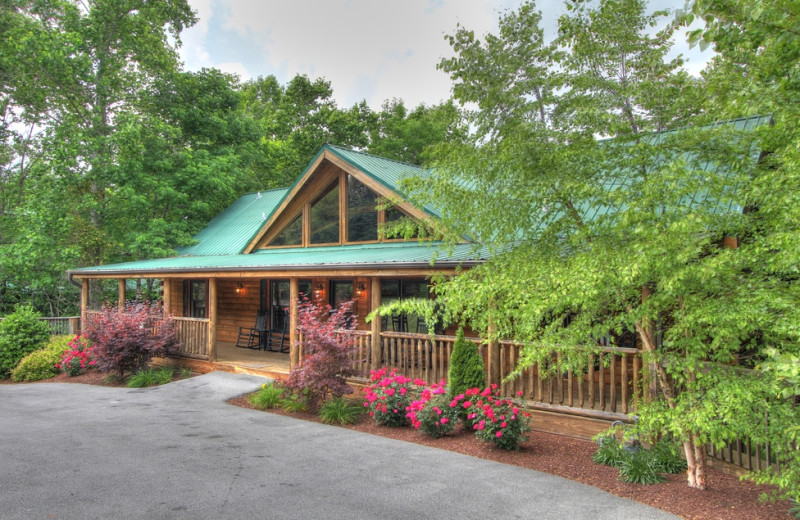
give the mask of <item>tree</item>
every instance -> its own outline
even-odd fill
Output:
[[[462,142],[466,139],[467,131],[461,120],[461,113],[452,101],[429,107],[423,104],[409,112],[401,99],[383,102],[382,110],[377,115],[377,120],[370,130],[370,142],[367,148],[367,152],[383,157],[421,166],[427,158],[426,151],[429,147],[445,142]]]
[[[648,133],[683,126],[694,113],[693,122],[704,122],[704,100],[677,60],[666,59],[676,24],[666,23],[651,37],[650,30],[666,13],[646,14],[643,1],[605,1],[571,4],[572,11],[559,20],[559,36],[552,45],[543,43],[533,2],[501,17],[499,34],[480,42],[462,28],[450,40],[457,56],[439,65],[456,81],[455,98],[462,103],[479,101],[479,110],[471,116],[477,131],[471,146],[440,146],[432,182],[412,184],[418,202],[432,202],[442,208],[442,224],[452,244],[466,236],[495,254],[487,263],[433,287],[436,293],[455,313],[490,340],[514,338],[525,343],[518,369],[550,357],[553,349],[561,353],[562,365],[551,370],[585,370],[587,354],[606,336],[614,343],[633,336],[641,346],[656,394],[653,406],[642,410],[642,421],[656,435],[669,431],[682,442],[689,465],[689,486],[705,488],[704,443],[723,443],[735,434],[724,422],[734,413],[714,415],[708,412],[750,381],[728,366],[740,353],[759,348],[764,338],[795,345],[796,287],[785,278],[765,273],[752,276],[750,240],[760,232],[764,216],[740,209],[750,207],[751,187],[758,186],[764,173],[751,155],[758,132],[742,134],[729,125],[686,128],[680,131]],[[721,247],[726,237],[741,237],[740,248]]]
[[[126,305],[124,309],[108,306],[86,323],[85,335],[91,342],[97,357],[95,366],[102,371],[114,371],[121,380],[126,374],[130,374],[146,369],[153,357],[164,357],[175,353],[180,344],[175,323],[170,315],[165,315],[159,307],[136,303]]]
[[[339,334],[338,330],[351,328],[356,326],[349,313],[354,301],[343,302],[334,310],[329,306],[307,300],[300,303],[297,330],[302,338],[303,359],[299,367],[292,370],[284,386],[296,392],[305,392],[305,400],[310,407],[315,408],[329,396],[336,398],[353,392],[353,388],[346,381],[348,377],[354,374],[353,353],[356,347],[355,337],[347,334]]]

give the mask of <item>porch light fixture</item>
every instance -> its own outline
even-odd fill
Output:
[[[243,291],[243,284],[238,282],[235,290],[236,294],[241,294]]]
[[[324,289],[324,287],[322,283],[317,283],[314,287],[314,293],[315,297],[319,297],[322,293]]]
[[[362,298],[365,292],[365,287],[363,283],[359,283],[357,287],[357,295]]]

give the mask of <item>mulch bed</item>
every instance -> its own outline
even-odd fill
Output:
[[[772,490],[768,487],[755,485],[709,467],[708,488],[704,492],[687,487],[685,475],[668,475],[668,481],[662,484],[648,485],[629,484],[619,480],[617,468],[595,464],[591,458],[597,446],[592,442],[544,432],[531,432],[529,440],[522,444],[519,452],[511,452],[477,441],[471,433],[459,430],[447,437],[436,439],[424,436],[412,428],[391,428],[377,425],[366,415],[357,424],[343,427],[353,430],[452,451],[501,463],[514,465],[559,476],[604,490],[610,493],[661,509],[686,519],[699,520],[719,520],[789,519],[788,509],[792,506],[787,502],[763,502],[759,496]],[[320,423],[317,415],[309,413],[289,413],[276,409],[267,412]],[[229,400],[229,404],[252,409],[248,395]]]

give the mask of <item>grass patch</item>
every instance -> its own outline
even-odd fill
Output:
[[[255,393],[250,395],[249,400],[250,402],[256,409],[263,410],[274,408],[282,404],[284,390],[272,382],[267,384],[262,385],[260,390]]]
[[[338,424],[342,425],[353,424],[357,422],[364,412],[363,404],[342,397],[338,397],[331,400],[324,402],[320,408],[319,415],[322,422],[328,424]]]
[[[165,384],[172,382],[174,377],[174,372],[172,368],[168,367],[162,367],[157,369],[153,369],[149,368],[138,372],[129,376],[126,382],[126,386],[129,388],[140,388]]]

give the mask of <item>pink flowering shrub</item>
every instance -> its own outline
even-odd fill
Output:
[[[410,423],[406,408],[411,404],[414,390],[413,384],[425,385],[424,381],[407,378],[393,369],[389,374],[386,368],[371,372],[370,385],[364,390],[365,394],[364,406],[368,408],[370,416],[375,419],[376,424],[395,427],[408,425]]]
[[[354,373],[353,354],[357,346],[356,339],[353,335],[337,333],[343,329],[353,329],[356,321],[351,319],[350,311],[355,301],[342,302],[335,310],[328,305],[322,305],[305,299],[299,304],[297,329],[302,339],[303,358],[298,368],[293,369],[283,386],[296,394],[303,396],[308,408],[315,409],[330,395],[335,398],[352,393],[353,389],[345,380]]]
[[[451,399],[447,398],[445,381],[443,380],[438,384],[434,384],[422,390],[419,399],[411,402],[407,409],[407,416],[414,428],[435,438],[445,436],[453,431],[458,422],[458,413],[456,409],[450,406]]]
[[[499,398],[499,388],[494,384],[481,391],[477,388],[469,389],[462,395],[456,396],[450,403],[455,408],[460,406],[468,409],[468,418],[478,439],[488,442],[493,442],[498,448],[518,451],[520,443],[528,439],[526,433],[530,431],[529,420],[530,415],[519,408],[518,404],[511,400]]]
[[[56,363],[56,368],[65,372],[70,376],[77,376],[81,374],[84,369],[93,368],[97,363],[95,348],[90,343],[87,337],[83,335],[76,335],[68,344],[68,348],[62,355],[59,362]]]

